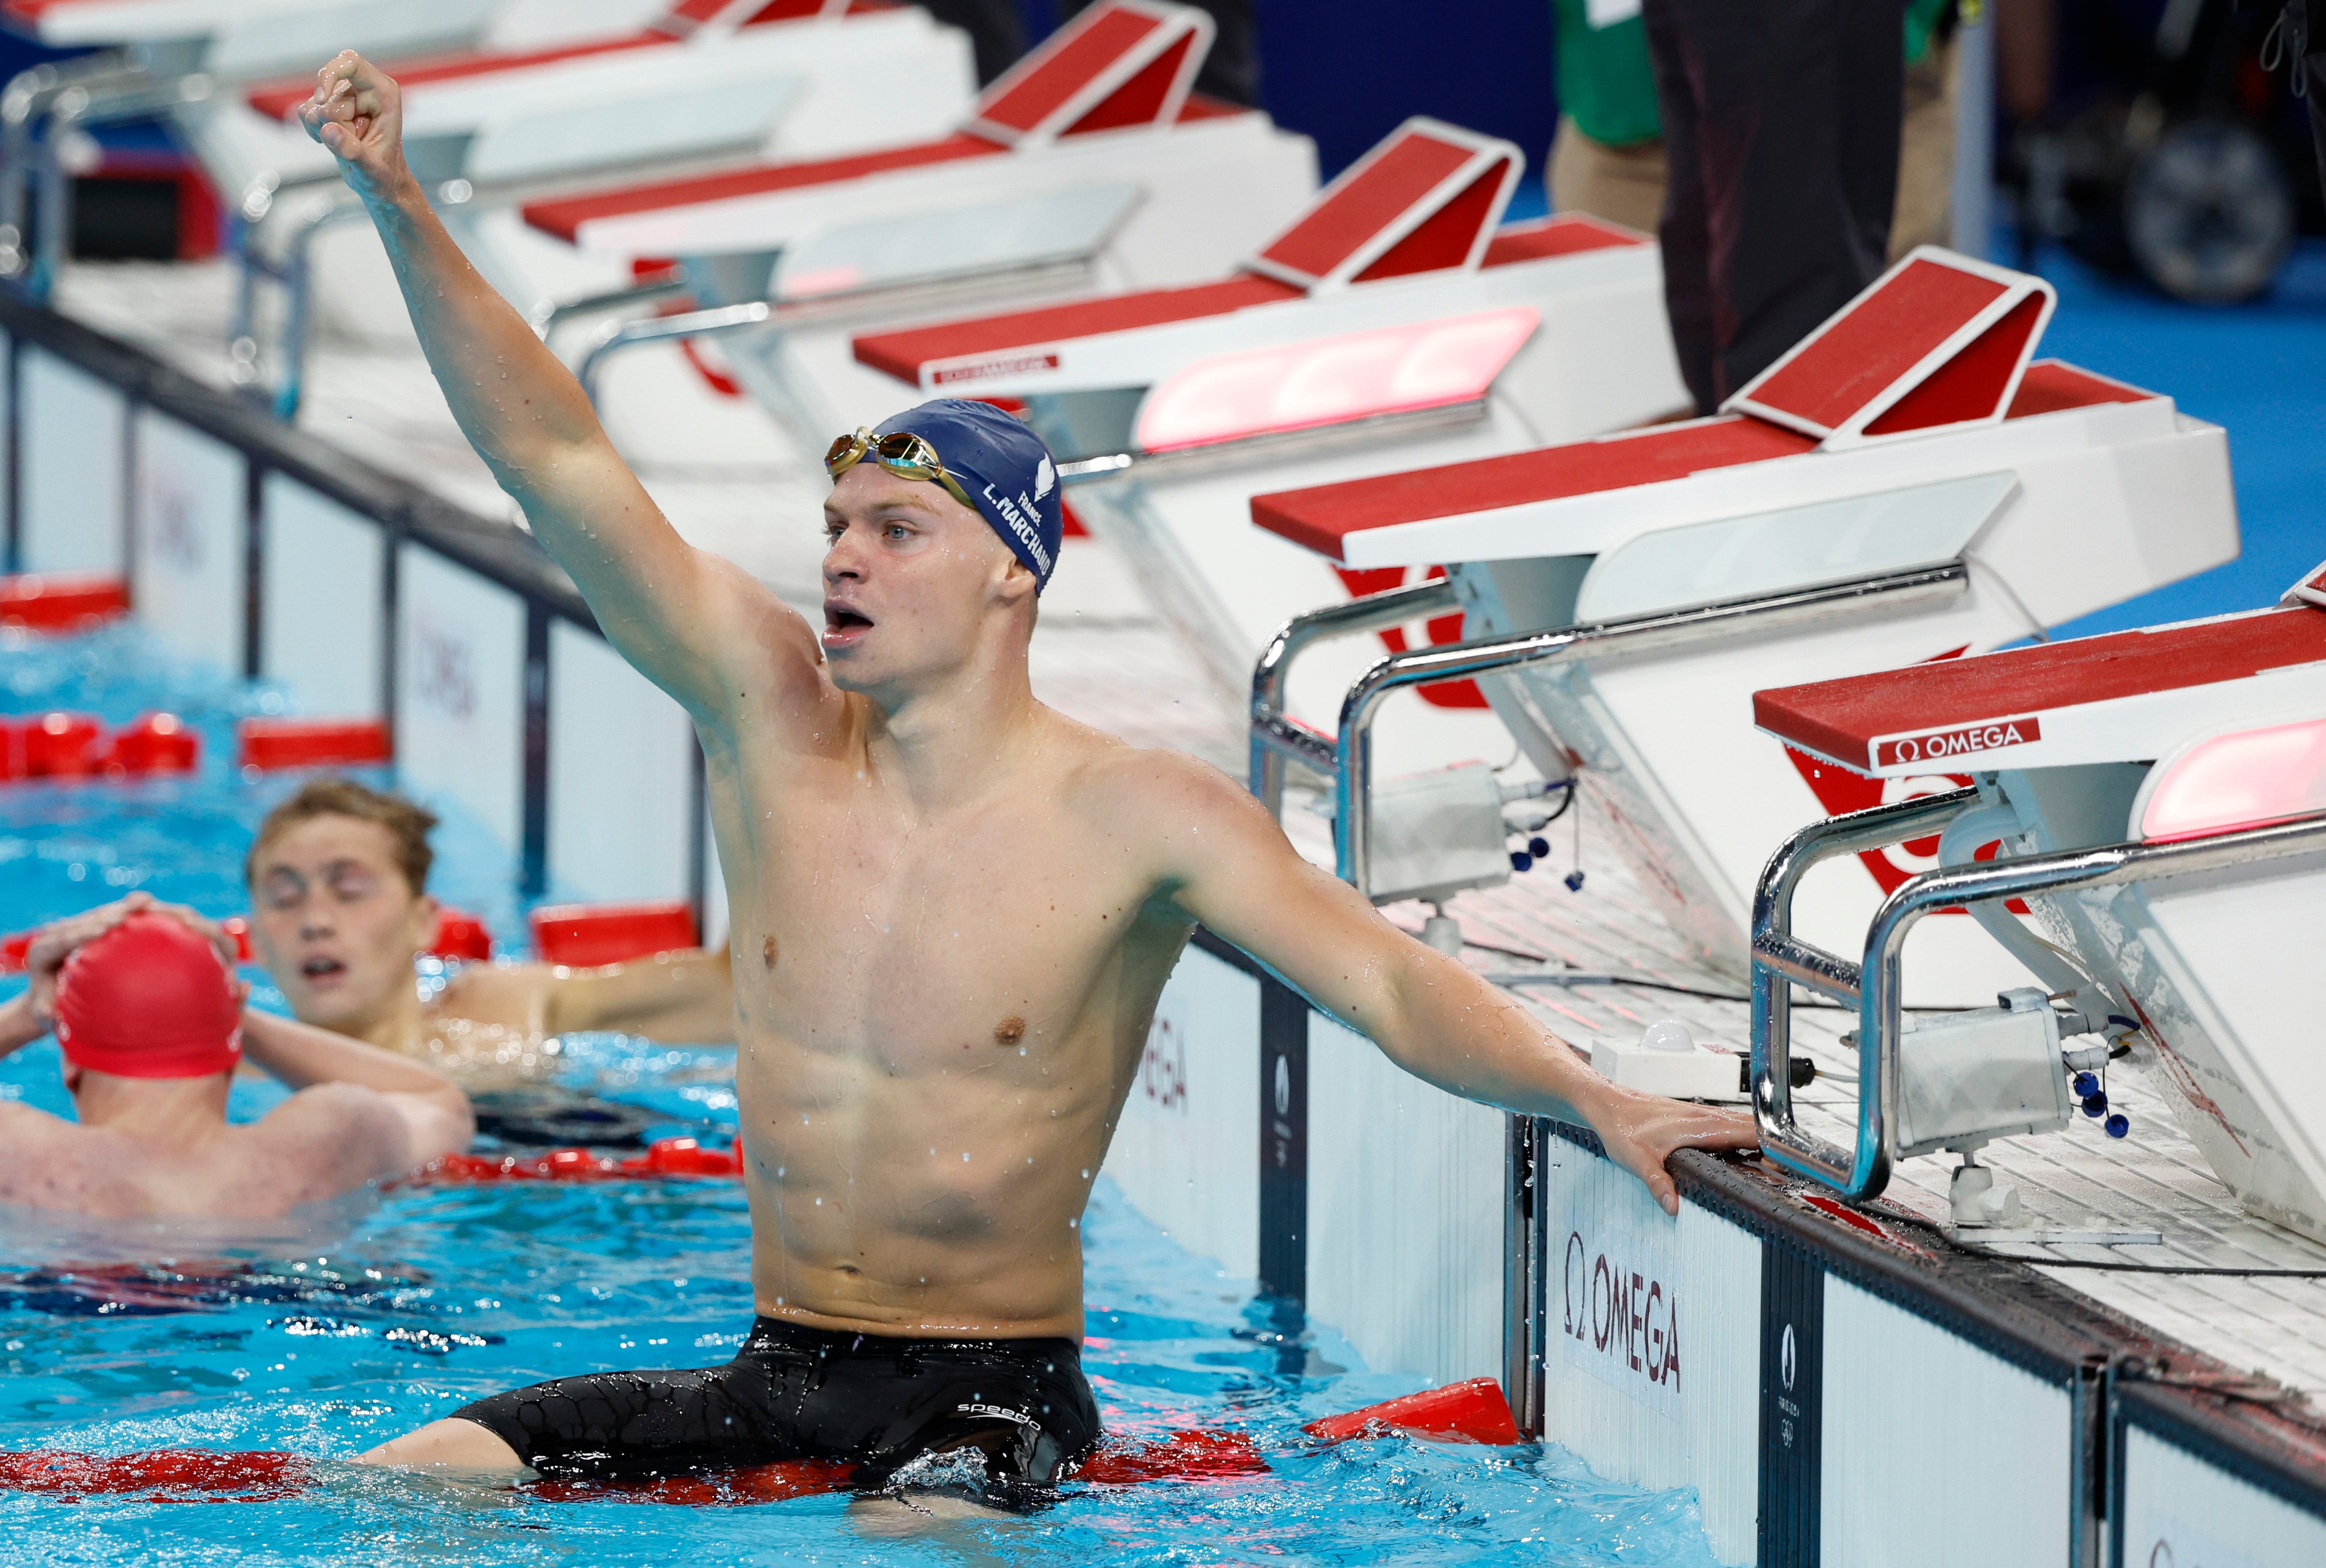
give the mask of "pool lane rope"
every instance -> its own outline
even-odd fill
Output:
[[[0,1490],[79,1498],[111,1496],[154,1501],[269,1501],[302,1496],[321,1484],[316,1461],[283,1451],[229,1452],[168,1449],[118,1455],[41,1451],[0,1452]],[[831,1461],[796,1460],[712,1472],[635,1480],[540,1480],[520,1485],[518,1493],[548,1501],[619,1501],[695,1507],[745,1506],[838,1492],[852,1485],[856,1467]],[[1396,1433],[1428,1441],[1510,1446],[1524,1442],[1500,1387],[1493,1378],[1477,1378],[1310,1422],[1302,1432],[1322,1444]],[[1068,1480],[1079,1485],[1121,1486],[1159,1481],[1227,1481],[1271,1472],[1254,1438],[1241,1431],[1187,1429],[1149,1442],[1108,1442],[1075,1469]]]

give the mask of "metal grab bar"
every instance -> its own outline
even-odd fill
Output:
[[[974,302],[994,294],[1062,286],[1087,280],[1094,265],[1092,255],[1081,254],[1007,263],[779,301],[761,299],[672,315],[612,323],[595,336],[576,375],[593,405],[605,359],[640,344],[730,331],[760,325],[845,324],[852,318],[885,322],[898,312],[936,309]],[[554,311],[535,324],[544,338],[573,311],[609,308],[692,291],[687,283],[656,283],[584,300]]]
[[[1382,628],[1456,607],[1456,587],[1450,579],[1439,579],[1366,595],[1290,618],[1270,640],[1254,668],[1251,690],[1249,787],[1274,815],[1281,812],[1284,760],[1288,756],[1328,775],[1335,767],[1334,740],[1284,712],[1284,694],[1292,661],[1311,644]]]
[[[1584,657],[1644,654],[1747,631],[1788,627],[1873,608],[1895,608],[1960,594],[1968,588],[1968,568],[1955,561],[1946,564],[1514,636],[1492,637],[1392,655],[1375,663],[1346,694],[1340,715],[1335,754],[1337,875],[1362,889],[1368,886],[1370,858],[1369,809],[1372,765],[1372,727],[1382,701],[1402,687],[1548,667]]]
[[[1796,940],[1790,931],[1792,895],[1801,877],[1817,861],[1925,835],[1980,800],[1977,790],[1964,790],[1832,819],[1798,831],[1772,857],[1756,888],[1753,951],[1753,1103],[1764,1152],[1771,1160],[1857,1202],[1881,1194],[1893,1164],[1903,945],[1914,924],[1941,908],[2190,875],[2326,849],[2326,813],[2172,843],[2127,843],[1931,870],[1910,878],[1884,899],[1869,928],[1863,963],[1855,964]],[[1791,1103],[1790,981],[1858,1005],[1859,1100],[1855,1149],[1844,1150],[1800,1128]]]

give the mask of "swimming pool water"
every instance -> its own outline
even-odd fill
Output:
[[[1483,1449],[1386,1437],[1320,1449],[1299,1435],[1300,1423],[1421,1387],[1421,1378],[1371,1373],[1322,1325],[1286,1342],[1251,1286],[1177,1248],[1102,1180],[1085,1221],[1090,1374],[1112,1433],[1147,1439],[1186,1427],[1236,1428],[1256,1440],[1271,1473],[1232,1480],[1078,1488],[1039,1519],[980,1524],[944,1540],[868,1538],[838,1496],[723,1508],[623,1501],[562,1502],[328,1465],[316,1489],[277,1500],[181,1503],[0,1493],[0,1563],[1709,1563],[1691,1493],[1649,1493],[1601,1482],[1557,1446]],[[740,1189],[723,1182],[404,1187],[314,1216],[296,1246],[144,1245],[140,1263],[13,1213],[0,1228],[0,1449],[126,1452],[154,1448],[284,1449],[339,1460],[491,1391],[563,1373],[724,1360],[749,1326],[748,1222]],[[144,708],[172,707],[204,728],[208,756],[200,777],[130,785],[0,786],[0,930],[14,930],[139,886],[221,915],[241,908],[240,858],[252,822],[288,784],[243,781],[227,765],[233,717],[283,700],[279,694],[177,671],[133,630],[116,629],[60,644],[0,647],[0,709],[78,707],[121,722]],[[732,1132],[731,1049],[675,1048],[596,1035],[569,1042],[563,1081],[641,1106],[675,1129]],[[514,933],[519,910],[504,855],[452,823],[447,895]],[[67,1111],[52,1042],[0,1062],[0,1096]],[[256,1116],[281,1091],[249,1081],[236,1086],[233,1115]]]

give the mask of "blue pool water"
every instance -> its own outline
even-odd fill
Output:
[[[203,1505],[0,1492],[0,1563],[1709,1563],[1692,1496],[1608,1486],[1558,1448],[1449,1448],[1392,1436],[1322,1450],[1299,1436],[1301,1422],[1419,1388],[1419,1378],[1368,1373],[1326,1327],[1284,1344],[1251,1286],[1179,1248],[1102,1182],[1085,1221],[1090,1372],[1111,1431],[1135,1439],[1196,1426],[1249,1433],[1272,1470],[1249,1480],[1079,1489],[1041,1519],[973,1526],[962,1539],[898,1542],[862,1536],[838,1496],[710,1509],[627,1501],[558,1502],[326,1466],[320,1486],[299,1497]],[[208,1261],[107,1262],[99,1241],[31,1227],[20,1211],[0,1230],[0,1450],[285,1449],[340,1460],[488,1392],[566,1372],[724,1360],[749,1325],[748,1220],[738,1187],[706,1182],[404,1188],[318,1217],[296,1245],[210,1248]],[[240,859],[253,823],[288,783],[242,780],[226,765],[235,716],[283,703],[281,694],[175,670],[130,629],[0,649],[0,711],[79,708],[118,723],[148,708],[172,708],[204,731],[207,762],[196,779],[127,785],[0,786],[0,930],[17,929],[139,887],[220,915],[241,909]],[[642,1106],[677,1130],[732,1132],[732,1053],[592,1035],[568,1044],[566,1081]],[[502,853],[453,819],[442,832],[443,895],[514,933],[521,911]],[[55,1045],[43,1042],[0,1063],[0,1095],[65,1113]],[[234,1115],[258,1115],[281,1091],[247,1081],[235,1089]]]

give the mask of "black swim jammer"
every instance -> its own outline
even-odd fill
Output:
[[[1047,1501],[1062,1471],[1096,1445],[1100,1418],[1074,1341],[1064,1339],[944,1341],[827,1331],[762,1316],[731,1362],[704,1369],[594,1374],[557,1379],[488,1397],[451,1413],[495,1433],[531,1468],[552,1479],[644,1479],[805,1459],[855,1464],[855,1485],[878,1488],[922,1456],[974,1447],[984,1454],[984,1502],[1024,1508]]]

